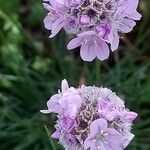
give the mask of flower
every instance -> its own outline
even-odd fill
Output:
[[[108,122],[104,119],[98,119],[94,121],[93,121],[90,126],[90,132],[86,140],[85,139],[84,148],[86,149],[90,148],[92,150],[120,150],[122,149],[123,135],[116,130],[112,128],[108,128]]]
[[[103,61],[109,57],[109,44],[112,51],[117,50],[119,43],[120,33],[127,33],[131,31],[136,24],[135,21],[140,20],[141,16],[136,10],[138,6],[139,0],[99,0],[44,0],[44,4],[45,9],[50,13],[45,17],[44,22],[45,28],[52,31],[51,32],[50,38],[54,37],[62,28],[69,34],[74,34],[76,37],[69,42],[67,48],[70,50],[75,48],[81,46],[80,54],[82,59],[85,61],[92,61],[97,57],[98,59]]]
[[[81,57],[84,61],[91,61],[97,57],[98,58],[101,60],[106,60],[104,59],[108,58],[109,54],[109,48],[107,44],[95,34],[97,33],[93,31],[88,31],[83,33],[82,33],[78,35],[79,36],[75,38],[70,41],[67,47],[68,49],[72,49],[77,47],[81,45],[80,53]]]
[[[108,88],[99,87],[91,86],[87,86],[83,85],[79,88],[69,87],[67,81],[63,80],[62,82],[61,91],[59,89],[58,94],[53,95],[47,103],[48,110],[41,110],[42,113],[52,113],[52,112],[57,114],[57,120],[55,125],[56,131],[50,136],[55,139],[58,139],[60,144],[64,146],[65,150],[124,150],[135,136],[131,132],[132,122],[136,119],[137,113],[128,110],[125,106],[124,101]]]
[[[76,115],[81,104],[81,99],[79,95],[75,89],[73,87],[69,88],[68,87],[67,81],[65,80],[63,80],[62,83],[62,93],[55,94],[55,95],[51,97],[49,101],[47,102],[48,110],[41,110],[42,113],[49,113],[54,112],[60,114],[60,113],[64,113],[65,115],[71,117],[69,118],[74,118]]]

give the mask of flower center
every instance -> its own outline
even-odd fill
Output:
[[[100,22],[105,20],[110,21],[111,15],[116,10],[115,8],[117,1],[118,0],[83,0],[83,2],[76,7],[71,7],[70,11],[69,9],[69,14],[72,14],[72,16],[77,17],[79,19],[79,23],[80,23],[89,27],[93,26],[94,28],[95,24],[101,23]],[[83,17],[84,15],[84,19],[83,21]]]
[[[106,138],[108,135],[108,133],[107,133],[102,130],[100,132],[96,134],[96,138],[95,136],[96,141],[101,141],[105,143],[106,145],[107,143]]]

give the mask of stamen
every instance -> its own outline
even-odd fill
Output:
[[[101,134],[105,133],[104,132],[104,130],[101,130]]]

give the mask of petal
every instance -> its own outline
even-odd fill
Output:
[[[114,39],[112,44],[111,45],[111,50],[114,51],[117,49],[118,49],[119,43],[119,36],[117,32],[114,36]]]
[[[58,131],[56,131],[50,136],[54,139],[59,139],[60,137],[60,132]]]
[[[99,146],[102,148],[103,144],[102,146],[103,143],[100,141],[95,141],[95,139],[89,139],[87,138],[84,143],[84,149],[86,150],[90,148],[90,150],[98,150],[97,145],[101,145]],[[106,150],[106,149],[99,149],[102,150]]]
[[[65,24],[64,20],[62,19],[64,18],[60,18],[56,20],[52,25],[52,31],[50,32],[52,32],[50,36],[50,38],[52,38],[62,29]]]
[[[44,20],[44,25],[46,29],[51,30],[52,29],[52,25],[51,18],[49,15],[45,17]]]
[[[79,34],[78,33],[78,37],[84,37],[89,36],[96,35],[96,32],[94,31],[85,31],[87,32],[83,32]]]
[[[74,99],[69,99],[71,100],[69,101],[73,100],[72,101],[70,104],[68,99],[68,102],[66,110],[66,114],[69,116],[71,117],[69,118],[75,118],[77,114],[79,109],[80,109],[81,105],[81,101],[82,101],[80,97],[78,96],[74,96]]]
[[[92,141],[90,148],[90,150],[98,150],[97,147],[97,145],[93,142]],[[101,149],[100,148],[100,150],[101,150]]]
[[[114,51],[118,48],[119,44],[119,36],[116,29],[112,29],[110,33],[109,34],[109,38],[108,36],[111,46],[111,50]]]
[[[125,137],[123,143],[123,147],[126,148],[134,137],[135,135],[129,132],[128,131],[125,135]]]
[[[140,20],[141,16],[136,10],[138,6],[139,2],[139,0],[133,0],[135,1],[131,0],[129,0],[125,3],[127,3],[126,14],[128,14],[128,17],[134,20]]]
[[[57,94],[53,95],[47,103],[48,108],[50,111],[51,112],[59,113],[61,111],[60,104],[59,106],[58,101],[61,97],[61,95],[60,94]]]
[[[96,44],[95,52],[97,57],[97,58],[103,61],[104,60],[108,58],[109,56],[109,48],[107,44],[105,44],[107,43],[101,40]]]
[[[63,5],[65,4],[65,0],[57,0],[55,1]]]
[[[52,6],[46,3],[43,3],[44,8],[49,11],[52,11],[54,9],[51,7]]]
[[[110,112],[106,115],[106,119],[110,121],[112,121],[118,116],[118,112],[116,111],[112,111]]]
[[[55,11],[59,14],[61,14],[65,11],[66,7],[62,4],[58,2],[55,0],[49,0],[50,2],[50,4]]]
[[[139,115],[137,113],[133,112],[127,112],[124,117],[124,119],[128,122],[133,122],[131,121],[135,120],[135,118]]]
[[[116,130],[112,128],[107,128],[106,131],[108,133],[107,140],[112,143],[115,144],[116,144],[120,145],[123,141],[123,135],[122,135]]]
[[[137,12],[136,12],[132,14],[128,14],[128,17],[134,20],[140,20],[142,16],[142,15]]]
[[[97,132],[104,130],[106,130],[106,129],[108,125],[106,120],[104,119],[98,119],[94,121],[93,121],[90,126],[90,136],[91,138],[97,134]]]
[[[40,112],[46,114],[51,113],[51,111],[49,110],[40,110]]]
[[[63,118],[59,118],[59,125],[64,131],[68,133],[72,131],[74,127],[75,123],[75,120],[72,119],[68,117],[64,116],[61,117]]]
[[[82,39],[83,38],[77,37],[73,39],[68,43],[67,48],[69,50],[73,49],[81,45]]]
[[[107,150],[123,150],[123,148],[117,144],[109,143],[108,146]]]
[[[127,1],[123,1],[122,0],[121,5],[118,9],[117,12],[118,16],[127,17],[134,20],[140,20],[141,16],[137,11],[136,9],[137,9],[139,2],[139,0],[133,0],[135,1],[131,0],[125,0]]]
[[[56,113],[59,113],[61,109],[60,108],[59,104],[58,103],[58,99],[62,98],[61,97],[61,95],[60,94],[57,94],[53,95],[47,103],[48,110],[41,110],[39,111],[46,114],[54,112]]]
[[[81,98],[74,88],[70,88],[67,90],[68,91],[64,93],[62,98],[58,100],[58,102],[61,107],[62,108],[63,108],[65,115],[71,118],[77,117],[76,116],[76,115],[78,111],[81,106],[81,102],[82,102]]]
[[[93,61],[96,57],[95,51],[96,47],[96,43],[95,45],[94,41],[89,41],[81,45],[80,54],[81,58],[85,61]]]
[[[123,18],[122,21],[120,21],[118,25],[118,29],[123,33],[127,33],[132,31],[134,26],[136,25],[136,22],[132,20],[127,18]]]
[[[63,93],[68,90],[69,86],[67,80],[66,79],[62,80],[61,87],[62,94]]]
[[[107,145],[108,144],[106,144],[103,142],[102,141],[100,145],[100,140],[98,144],[99,145],[97,149],[97,150],[112,150],[108,148]],[[99,148],[100,149],[98,149],[98,148]]]
[[[78,108],[75,104],[71,103],[70,102],[67,106],[66,111],[66,115],[69,116],[69,117],[74,119],[76,116],[78,112]]]
[[[92,140],[88,139],[86,139],[84,143],[84,148],[85,150],[91,147]]]

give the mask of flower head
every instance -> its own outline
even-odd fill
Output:
[[[63,27],[67,33],[77,35],[68,45],[68,49],[73,49],[81,45],[81,50],[80,54],[82,59],[85,61],[93,61],[96,57],[101,60],[106,60],[109,56],[109,48],[108,43],[112,51],[117,50],[119,43],[119,37],[120,39],[119,33],[127,33],[131,31],[136,24],[135,20],[140,20],[141,16],[136,10],[139,2],[139,0],[82,0],[44,0],[44,7],[48,10],[48,14],[44,20],[45,27],[51,31],[51,38],[55,36]]]
[[[58,93],[51,97],[47,104],[48,110],[41,110],[42,113],[49,113],[53,112],[57,114],[57,121],[55,126],[56,130],[52,135],[52,138],[57,139],[63,145],[66,150],[124,150],[128,145],[134,136],[131,132],[131,128],[133,120],[138,116],[135,112],[132,112],[125,108],[124,101],[115,94],[110,89],[101,87],[89,86],[82,85],[81,87],[77,88],[69,87],[67,81],[63,79],[62,84],[62,89]]]

